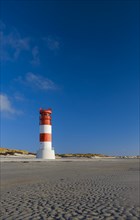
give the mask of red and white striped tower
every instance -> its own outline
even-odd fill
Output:
[[[40,148],[38,152],[37,153],[37,158],[48,159],[55,159],[55,153],[53,148],[52,147],[52,131],[51,118],[52,110],[50,109],[45,110],[41,109],[40,110]]]

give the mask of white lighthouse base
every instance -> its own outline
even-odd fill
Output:
[[[45,159],[55,159],[55,152],[53,148],[51,147],[51,143],[47,142],[41,142],[41,144],[40,142],[41,146],[39,150],[37,152],[36,158]]]

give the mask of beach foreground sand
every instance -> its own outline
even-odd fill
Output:
[[[71,160],[61,160],[45,162],[43,161],[24,161],[2,162],[1,165],[1,220],[8,219],[19,220],[35,219],[33,220],[42,219],[46,220],[61,219],[73,220],[84,219],[88,220],[97,219],[104,219],[109,220],[117,219],[121,220],[130,219],[134,220],[139,218],[139,172],[138,174],[139,166],[138,159],[90,160],[85,161]]]

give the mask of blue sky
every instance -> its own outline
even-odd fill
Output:
[[[139,154],[139,125],[138,121],[139,113],[138,109],[139,91],[138,85],[139,71],[139,1],[135,0],[131,1],[94,1],[88,0],[78,1],[30,0],[32,1],[22,0],[18,1],[10,0],[1,0],[0,36],[1,44],[1,95],[1,146],[9,148],[23,149],[34,152],[38,151],[39,145],[39,107],[46,108],[51,107],[53,111],[52,119],[53,127],[53,145],[57,153],[100,153],[110,155],[135,155]]]

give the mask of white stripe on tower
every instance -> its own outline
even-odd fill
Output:
[[[52,132],[52,126],[50,125],[40,125],[40,133],[47,133],[51,134]]]

